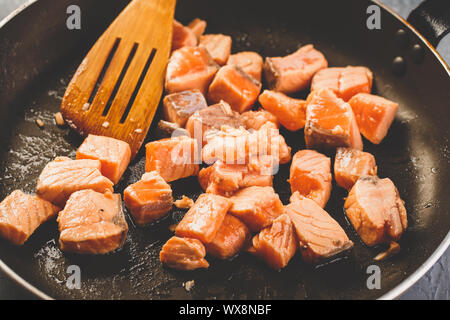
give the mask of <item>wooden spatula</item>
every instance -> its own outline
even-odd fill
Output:
[[[65,93],[61,108],[63,116],[69,125],[83,135],[92,134],[108,136],[129,142],[132,152],[132,158],[136,155],[145,138],[159,103],[163,90],[163,80],[171,48],[173,22],[176,0],[135,0],[130,3],[93,46],[79,67],[72,79]]]

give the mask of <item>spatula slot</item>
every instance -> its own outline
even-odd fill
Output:
[[[111,94],[106,105],[104,110],[102,114],[102,116],[106,116],[108,113],[120,87],[125,76],[131,63],[132,62],[137,50],[139,45],[138,43],[134,43],[126,62],[117,81]]]
[[[116,39],[109,53],[104,65],[92,91],[88,101],[89,106],[91,105],[100,87],[100,85],[110,65],[112,60],[114,57],[120,43],[121,39],[122,38],[116,38]]]
[[[124,123],[126,120],[131,109],[133,105],[137,95],[140,89],[148,71],[151,65],[157,50],[156,48],[153,48],[142,71],[133,93],[121,118],[120,123]]]

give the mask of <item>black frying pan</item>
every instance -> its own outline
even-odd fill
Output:
[[[285,55],[303,44],[312,43],[325,54],[331,66],[366,65],[374,72],[376,93],[400,103],[400,110],[385,140],[376,147],[365,140],[365,149],[376,156],[380,177],[390,177],[398,187],[408,209],[409,227],[400,242],[402,251],[391,259],[376,263],[381,269],[381,290],[369,290],[366,285],[367,268],[381,248],[365,248],[344,217],[343,204],[344,191],[336,186],[326,209],[345,229],[356,245],[351,252],[338,260],[318,267],[307,266],[297,255],[281,273],[270,270],[262,261],[243,253],[230,261],[220,261],[210,258],[211,267],[207,270],[183,272],[168,269],[159,264],[158,255],[163,244],[171,235],[168,226],[181,218],[182,212],[175,209],[168,218],[146,228],[136,228],[128,216],[130,231],[124,248],[118,252],[102,256],[83,256],[61,253],[57,246],[58,234],[55,221],[42,225],[22,248],[0,241],[0,266],[15,279],[42,298],[165,299],[313,299],[336,299],[395,298],[422,275],[438,258],[449,244],[450,202],[448,187],[450,180],[450,110],[449,106],[450,82],[448,67],[424,39],[400,18],[385,8],[381,8],[381,30],[366,29],[367,8],[373,2],[360,0],[348,1],[249,1],[179,0],[176,17],[184,23],[197,16],[208,20],[208,32],[231,34],[234,40],[233,51],[254,50],[265,56]],[[37,176],[47,162],[60,155],[73,156],[82,139],[68,129],[59,129],[53,122],[53,112],[58,111],[65,88],[77,66],[92,44],[128,1],[42,0],[31,4],[0,29],[0,132],[1,136],[0,199],[17,188],[33,193]],[[125,186],[137,180],[144,171],[144,153],[142,149],[116,189],[120,193]],[[74,31],[66,29],[66,8],[71,4],[80,5],[82,13],[82,29]],[[200,191],[197,181],[193,178],[171,184],[177,198],[184,194],[196,198]],[[285,204],[289,199],[288,166],[283,166],[275,179],[275,187]],[[81,269],[82,284],[80,290],[66,288],[68,265],[78,265]],[[304,147],[303,132],[289,133],[282,131],[294,152]],[[183,282],[195,279],[195,287],[189,292],[183,288]],[[34,123],[36,118],[42,118],[47,126],[42,131]],[[436,42],[446,28],[439,32],[429,34]],[[395,57],[402,57],[404,64],[392,64]],[[147,140],[153,138],[151,130]],[[446,2],[433,1],[434,5]]]

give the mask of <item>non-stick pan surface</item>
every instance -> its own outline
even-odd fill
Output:
[[[233,51],[254,50],[265,56],[284,55],[294,51],[299,45],[312,43],[325,54],[331,66],[366,65],[374,72],[375,92],[400,103],[400,109],[386,139],[378,147],[365,141],[365,149],[376,156],[380,177],[390,177],[397,186],[408,211],[409,227],[400,242],[401,252],[389,260],[376,262],[372,259],[382,248],[366,248],[344,217],[343,207],[345,191],[335,186],[326,209],[343,227],[355,244],[354,249],[347,255],[323,265],[314,267],[306,265],[298,255],[280,272],[271,270],[262,261],[244,253],[227,262],[209,258],[211,266],[208,270],[184,272],[163,268],[158,259],[160,248],[171,235],[168,226],[180,220],[185,211],[174,209],[167,218],[149,227],[137,228],[128,215],[129,234],[125,245],[120,251],[103,256],[84,256],[62,253],[58,247],[58,235],[56,221],[42,225],[22,248],[0,241],[0,265],[4,264],[43,294],[56,298],[123,299],[362,299],[394,296],[410,284],[412,278],[425,271],[421,266],[428,260],[429,265],[448,244],[450,200],[448,193],[450,178],[449,74],[444,65],[416,34],[392,14],[381,9],[381,30],[366,29],[367,8],[372,2],[359,0],[349,1],[238,1],[179,0],[176,18],[185,23],[198,16],[208,21],[208,32],[230,34],[233,38]],[[58,156],[73,156],[82,139],[69,129],[56,127],[52,115],[59,110],[62,95],[76,68],[95,40],[125,5],[128,1],[42,0],[32,4],[0,29],[0,139],[0,199],[15,189],[33,192],[38,175],[47,162]],[[117,192],[137,180],[144,171],[145,156],[142,149],[116,188]],[[195,198],[201,193],[196,178],[171,183],[176,198],[186,195]],[[68,30],[66,26],[66,8],[72,4],[80,5],[82,15],[82,30]],[[289,199],[288,166],[282,166],[273,184],[285,204]],[[378,265],[381,271],[381,289],[369,290],[366,285],[369,265]],[[66,285],[69,265],[78,265],[81,271],[81,289],[69,289]],[[283,131],[293,152],[304,148],[303,131],[288,133]],[[394,74],[391,61],[401,55],[406,63],[405,73]],[[423,61],[415,60],[410,48],[414,44],[420,44],[424,51]],[[406,31],[408,46],[402,46],[395,34],[401,28]],[[195,280],[195,287],[188,292],[182,285],[188,280]],[[34,122],[38,117],[45,122],[45,129],[39,129]],[[150,130],[148,142],[154,137]],[[399,289],[390,291],[403,282]]]

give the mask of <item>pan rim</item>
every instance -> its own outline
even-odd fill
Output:
[[[415,270],[411,275],[385,294],[378,298],[378,300],[390,300],[398,298],[400,296],[423,276],[436,262],[440,258],[450,245],[450,230],[447,235],[439,245],[420,267]],[[446,71],[450,77],[450,69],[448,65],[437,51],[416,29],[397,13],[382,3],[378,0],[369,0],[379,6],[385,11],[401,22],[405,26],[411,30],[426,46],[435,56]],[[54,300],[54,298],[48,295],[27,281],[19,275],[0,259],[0,270],[2,271],[19,285],[38,298],[45,300]],[[0,22],[0,29],[32,5],[39,0],[28,0],[28,1],[16,9],[3,19]]]

